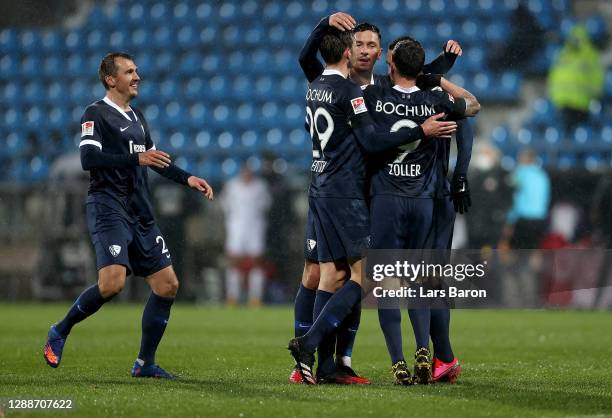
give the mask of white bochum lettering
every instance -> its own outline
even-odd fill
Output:
[[[322,102],[332,104],[332,91],[326,90],[312,89],[308,89],[306,96],[306,100]]]
[[[383,102],[377,99],[375,111],[378,112],[382,112],[388,115],[395,114],[399,116],[412,117],[426,117],[434,115],[436,113],[433,105],[427,105],[423,104],[414,106],[408,106],[404,104],[396,104],[392,102]]]

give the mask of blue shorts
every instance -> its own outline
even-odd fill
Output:
[[[374,195],[371,201],[371,222],[372,248],[377,249],[427,249],[432,248],[435,234],[434,225],[434,199],[428,198],[418,198],[390,195]]]
[[[136,276],[146,277],[172,264],[169,251],[158,227],[152,222],[146,225],[129,220],[123,213],[105,204],[96,202],[88,202],[86,206],[86,214],[89,233],[96,252],[96,261],[97,269],[116,264],[123,265],[127,268],[128,276],[132,271]]]
[[[328,262],[351,257],[363,257],[363,251],[369,247],[370,240],[369,225],[369,213],[366,201],[361,199],[309,197],[309,209],[305,235],[304,251],[305,259],[320,262]]]

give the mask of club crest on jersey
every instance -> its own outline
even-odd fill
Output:
[[[121,250],[121,246],[117,245],[112,245],[108,247],[111,254],[113,257],[117,257],[120,254]]]
[[[82,124],[82,137],[86,136],[90,136],[94,134],[94,121],[87,121],[83,123]]]
[[[316,241],[311,239],[307,239],[307,248],[309,252],[313,250],[316,246]]]
[[[351,99],[351,102],[353,110],[355,114],[359,114],[365,112],[367,112],[367,108],[363,97],[359,97],[357,98]]]

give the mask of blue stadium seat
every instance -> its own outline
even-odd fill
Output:
[[[163,24],[172,20],[169,18],[171,17],[168,8],[168,4],[160,1],[153,4],[148,11],[148,21],[156,26],[159,24]]]
[[[496,126],[491,133],[491,139],[497,147],[501,148],[505,146],[511,141],[511,136],[510,131],[507,126]]]
[[[40,32],[33,30],[23,30],[19,35],[19,48],[21,53],[25,55],[30,54],[37,54],[41,47],[41,37]]]
[[[590,171],[596,171],[603,168],[604,163],[604,159],[602,155],[597,153],[589,153],[584,156],[583,162],[584,168]]]
[[[588,32],[591,39],[596,42],[602,42],[607,38],[608,34],[606,22],[605,18],[601,15],[591,15],[585,22],[586,28]]]
[[[608,144],[612,144],[612,125],[606,125],[601,128],[600,134],[600,138],[603,143]]]
[[[26,148],[26,140],[25,136],[21,130],[20,131],[21,126],[11,129],[10,123],[7,123],[7,113],[15,111],[12,109],[5,113],[5,122],[10,132],[7,136],[5,142],[5,146],[3,150],[8,156],[18,157],[22,155]]]
[[[257,2],[253,0],[243,1],[240,7],[240,14],[243,19],[250,18],[251,18],[256,15],[259,9],[259,6]]]
[[[249,102],[242,102],[238,107],[236,113],[237,123],[242,126],[247,126],[251,128],[255,120],[254,121],[255,110],[253,104]]]
[[[68,113],[67,109],[65,107],[57,106],[53,106],[49,112],[48,123],[49,128],[52,129],[56,128],[59,129],[63,128],[69,124],[69,120]]]
[[[199,47],[199,32],[197,27],[195,26],[185,24],[178,30],[177,37],[177,46],[184,50],[190,50]]]
[[[591,141],[593,137],[593,133],[592,128],[588,125],[581,125],[576,127],[572,134],[572,138],[575,144],[586,144]]]
[[[0,79],[6,80],[16,78],[19,74],[20,70],[20,66],[16,58],[12,57],[9,55],[5,55],[0,58]]]
[[[213,14],[213,10],[212,5],[207,2],[201,2],[195,9],[195,22],[199,24],[204,25],[209,22],[215,20],[211,18]]]
[[[262,18],[266,21],[277,21],[280,17],[282,12],[281,3],[276,1],[267,2],[263,8],[263,13]]]
[[[285,13],[286,18],[290,21],[295,21],[301,19],[306,14],[305,7],[301,2],[293,1],[286,6]]]
[[[37,55],[26,55],[23,59],[21,63],[20,69],[21,75],[26,77],[27,79],[31,79],[40,75],[41,62]]]
[[[274,25],[268,29],[267,38],[269,43],[273,46],[281,46],[286,44],[287,40],[287,30],[286,26],[282,25]]]
[[[604,92],[605,96],[609,98],[612,97],[612,70],[608,70],[605,76]]]
[[[86,45],[89,50],[94,50],[99,49],[106,45],[109,41],[111,39],[107,37],[108,32],[96,29],[89,32],[87,36],[87,41]],[[112,34],[111,37],[112,39]]]
[[[64,41],[64,46],[66,51],[70,53],[75,52],[82,50],[85,43],[86,37],[86,33],[81,30],[71,30],[65,34]]]
[[[189,107],[189,127],[196,129],[201,128],[205,119],[207,115],[207,109],[205,105],[201,102],[197,102]]]
[[[189,4],[183,1],[175,4],[172,10],[172,19],[178,26],[182,26],[188,24],[192,22],[192,10]]]
[[[563,132],[559,129],[555,127],[550,126],[545,129],[544,134],[544,138],[546,143],[553,145],[558,144],[562,141],[564,136]]]
[[[186,146],[186,139],[184,134],[180,131],[175,131],[170,133],[168,140],[168,152],[173,155],[181,154]]]
[[[534,141],[534,132],[531,130],[526,128],[522,128],[518,130],[516,137],[518,143],[523,146],[527,146],[531,145]]]
[[[235,99],[243,100],[249,98],[251,95],[251,89],[253,82],[251,78],[247,76],[243,75],[237,75],[233,80],[231,90],[231,97]]]
[[[19,106],[21,102],[22,97],[21,92],[19,88],[17,83],[8,81],[2,91],[2,99],[0,102],[7,103],[11,103],[11,106]]]
[[[3,53],[10,53],[19,50],[19,42],[17,36],[17,30],[9,28],[5,28],[0,31],[0,49]]]
[[[213,109],[212,116],[212,121],[216,127],[221,128],[228,126],[228,125],[231,120],[231,113],[229,107],[222,104],[217,106]]]
[[[154,46],[160,49],[175,49],[175,43],[174,34],[168,26],[164,25],[161,25],[154,31],[153,36]]]
[[[120,28],[111,32],[108,41],[108,45],[110,45],[113,49],[118,50],[123,50],[127,47],[129,40],[129,33],[128,29],[124,28]],[[100,47],[99,49],[104,48]]]

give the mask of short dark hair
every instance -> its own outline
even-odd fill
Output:
[[[425,51],[419,42],[412,38],[408,38],[397,42],[391,50],[392,52],[392,60],[398,71],[401,76],[407,78],[416,78],[423,68],[425,57]]]
[[[356,25],[353,30],[354,33],[360,32],[371,31],[377,34],[379,38],[379,42],[382,46],[382,36],[380,30],[376,25],[367,22],[363,22]]]
[[[341,31],[336,28],[330,27],[320,43],[319,50],[322,57],[326,64],[335,64],[340,61],[345,50],[352,47],[353,41],[353,33],[350,31]]]
[[[398,43],[402,41],[410,40],[414,39],[409,36],[402,36],[395,39],[388,45],[388,49],[391,50],[393,50],[397,44]]]
[[[105,80],[106,76],[116,76],[118,68],[115,61],[116,58],[122,58],[127,59],[133,61],[133,58],[129,54],[121,52],[111,52],[105,56],[102,60],[98,71],[98,75],[100,80],[104,86],[106,90],[109,90],[109,87]]]

